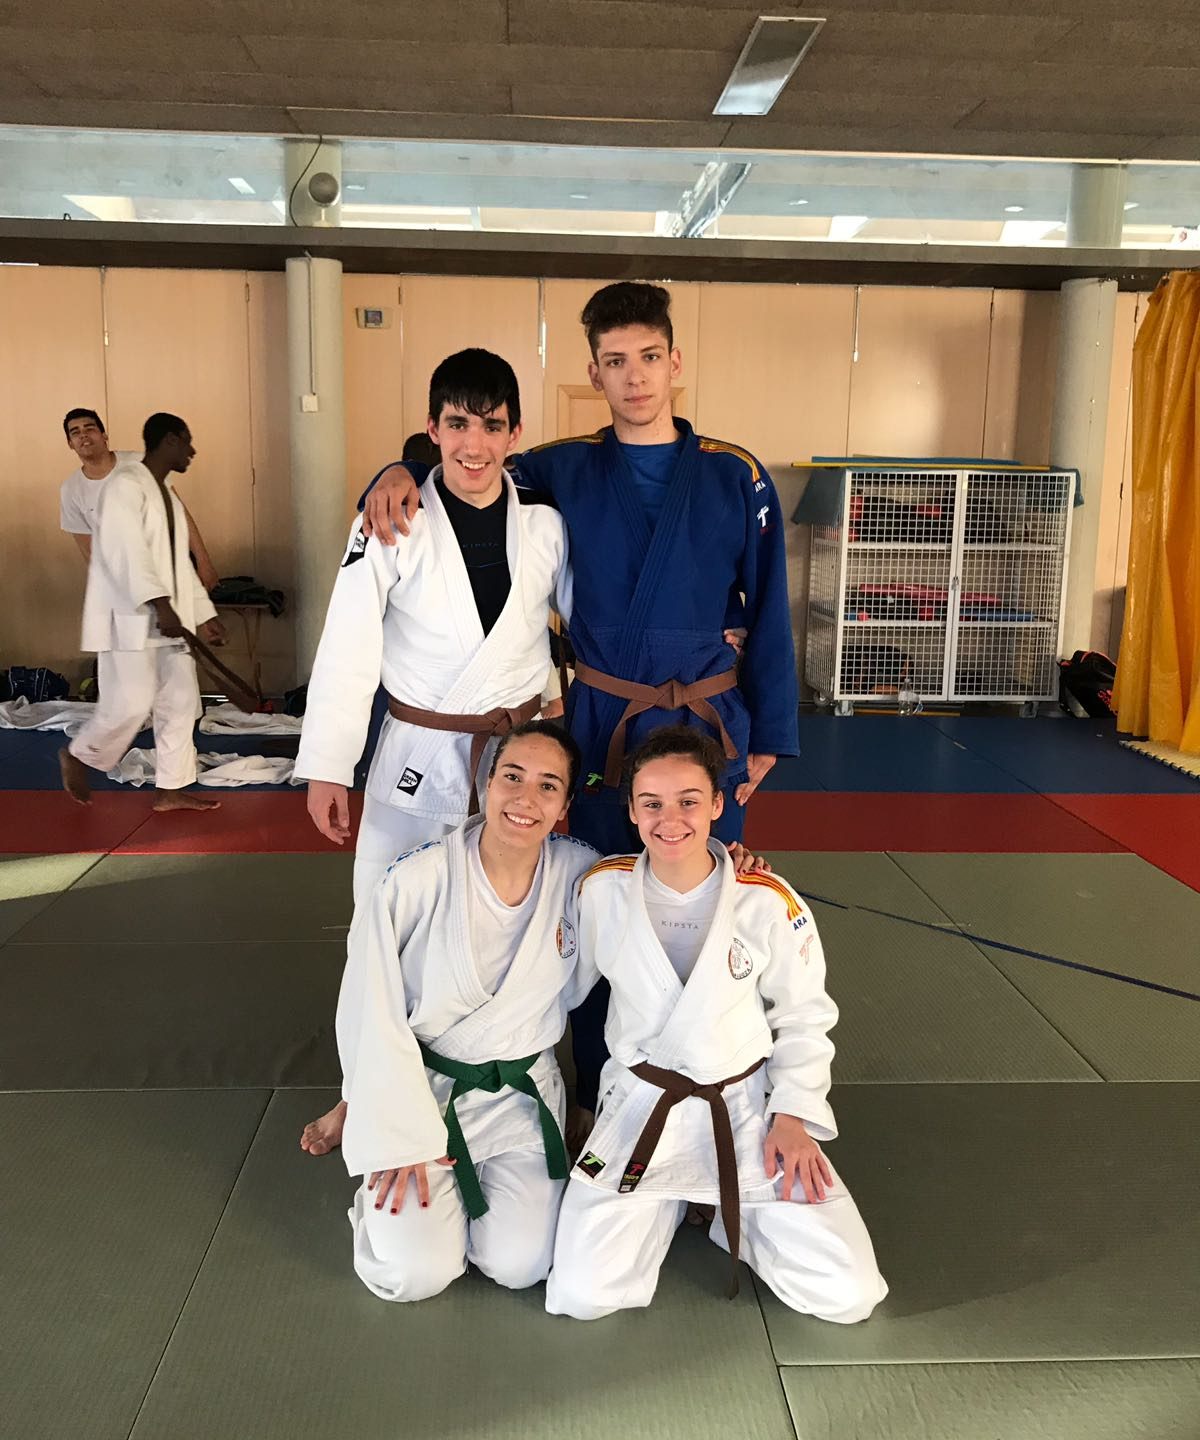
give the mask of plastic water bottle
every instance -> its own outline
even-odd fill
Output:
[[[901,682],[897,695],[898,713],[902,716],[912,716],[920,713],[923,708],[923,704],[911,680],[906,679]]]

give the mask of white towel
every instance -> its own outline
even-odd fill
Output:
[[[72,737],[78,733],[94,710],[94,704],[84,701],[57,700],[31,703],[26,697],[19,697],[11,701],[0,703],[0,727],[25,730],[61,731]]]
[[[288,757],[274,757],[203,752],[197,755],[198,785],[214,788],[233,788],[257,784],[304,784],[293,779],[294,760]],[[135,747],[128,751],[116,767],[107,772],[108,779],[138,787],[155,783],[155,750]]]
[[[303,718],[281,714],[247,713],[229,702],[208,709],[198,723],[201,733],[222,734],[294,735],[300,733]]]

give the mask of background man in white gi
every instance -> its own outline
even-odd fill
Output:
[[[521,437],[520,400],[517,379],[507,361],[474,348],[446,358],[431,378],[428,431],[441,456],[409,535],[394,547],[366,538],[356,517],[335,585],[310,682],[295,774],[308,781],[308,811],[321,834],[341,845],[350,835],[348,792],[368,729],[372,701],[381,678],[390,704],[369,772],[354,865],[354,904],[362,905],[390,863],[403,851],[446,834],[467,818],[481,769],[486,773],[487,739],[538,712],[550,669],[548,616],[551,600],[570,613],[570,579],[564,525],[552,506],[521,503],[503,464]],[[340,1142],[345,1102],[304,1128],[300,1145],[311,1154],[324,1154]]]
[[[60,491],[60,528],[72,536],[85,561],[89,561],[100,496],[104,483],[119,463],[140,461],[142,451],[115,451],[111,449],[101,418],[95,410],[76,408],[69,411],[62,422],[68,446],[79,457],[80,465],[63,481]],[[208,592],[215,587],[219,578],[194,518],[180,499],[187,522],[188,545],[202,583]]]
[[[87,766],[105,773],[118,762],[148,718],[153,720],[157,772],[154,810],[215,810],[220,802],[184,790],[197,779],[193,728],[201,709],[195,663],[183,637],[186,628],[210,644],[223,644],[224,632],[190,558],[186,515],[168,477],[186,471],[196,453],[186,423],[177,416],[156,412],[144,425],[145,460],[120,466],[110,473],[101,493],[83,610],[82,649],[98,654],[100,696],[93,715],[60,756],[64,788],[80,804],[91,802]]]
[[[629,811],[646,848],[642,855],[601,860],[580,885],[580,966],[596,965],[612,986],[605,1033],[612,1054],[602,1073],[598,1121],[573,1172],[563,1204],[545,1305],[549,1312],[588,1320],[652,1302],[661,1265],[689,1201],[720,1205],[709,1236],[734,1257],[733,1288],[739,1253],[787,1306],[839,1324],[864,1320],[888,1291],[853,1199],[819,1148],[838,1133],[828,1099],[836,1008],[824,990],[825,962],[812,915],[788,884],[774,875],[736,874],[723,847],[709,839],[721,806],[722,749],[696,729],[665,727],[648,737],[631,758]]]

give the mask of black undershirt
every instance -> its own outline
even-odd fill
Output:
[[[456,497],[438,476],[435,483],[462,553],[484,634],[490,633],[507,600],[511,586],[506,543],[507,521],[507,493],[504,489],[496,500],[484,508],[477,508]]]

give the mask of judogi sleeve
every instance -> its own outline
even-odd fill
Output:
[[[147,538],[143,508],[143,494],[136,480],[122,476],[114,476],[106,483],[99,502],[97,531],[94,538],[95,552],[109,579],[122,594],[131,612],[158,597],[170,597],[174,591],[171,576],[162,572]]]
[[[595,924],[585,923],[581,901],[582,878],[574,884],[566,909],[566,917],[578,938],[574,970],[565,992],[566,999],[565,1008],[569,1012],[577,1008],[588,996],[601,976],[596,960],[597,940]]]
[[[421,900],[420,887],[399,881],[392,874],[376,887],[360,921],[352,927],[336,1022],[339,1049],[346,1078],[347,1113],[342,1151],[351,1176],[432,1161],[446,1154],[447,1132],[437,1103],[432,1093],[416,1039],[409,1026],[403,971],[405,946],[411,940]]]
[[[60,491],[60,529],[71,534],[92,534],[92,528],[81,506],[77,487],[72,485],[70,478],[62,483]]]
[[[404,537],[393,547],[384,547],[377,539],[365,540],[358,518],[351,527],[347,549],[336,578],[309,683],[306,708],[295,770],[295,776],[352,786],[354,769],[365,744],[373,700],[380,682],[383,645],[383,621],[389,593],[396,584],[408,552]]]
[[[739,686],[750,715],[749,751],[755,754],[798,755],[798,686],[787,585],[786,554],[782,511],[775,487],[758,461],[762,488],[756,492],[749,471],[745,482],[745,539],[739,588],[744,592],[744,622],[748,632],[739,672]]]
[[[422,485],[431,472],[431,467],[421,462],[399,459],[389,463],[380,469],[372,478],[362,493],[357,503],[357,510],[361,513],[365,505],[367,497],[383,474],[394,465],[401,465],[409,471],[418,486]]]
[[[817,1140],[832,1140],[837,1134],[836,1122],[828,1102],[834,1046],[827,1034],[838,1018],[837,1008],[825,990],[825,959],[812,916],[802,902],[798,920],[792,920],[782,905],[768,935],[770,959],[758,986],[775,1043],[766,1065],[770,1092],[767,1114],[783,1113],[799,1117]]]
[[[554,488],[553,481],[556,469],[556,463],[550,451],[538,448],[510,458],[507,467],[513,475],[515,483],[521,487],[545,495],[553,495]]]

